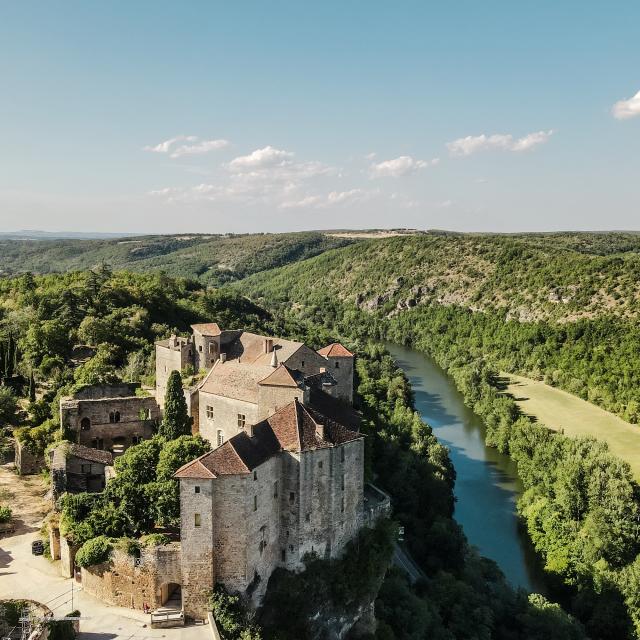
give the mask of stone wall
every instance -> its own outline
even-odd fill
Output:
[[[121,382],[123,383],[89,385],[82,388],[74,394],[74,398],[86,400],[135,396],[136,390],[140,387],[140,383],[133,383]]]
[[[44,455],[35,455],[30,452],[26,446],[16,439],[14,444],[15,452],[15,465],[17,472],[21,475],[27,475],[39,473],[45,466]]]
[[[113,449],[114,444],[121,444],[125,449],[139,439],[148,439],[153,435],[156,424],[160,417],[160,409],[154,397],[131,396],[127,397],[88,399],[65,398],[60,401],[60,423],[75,433],[76,442],[85,446],[109,450]]]
[[[246,415],[246,425],[254,424],[259,421],[258,405],[244,401],[215,395],[201,391],[199,401],[199,432],[202,437],[210,441],[214,448],[218,446],[217,439],[217,431],[222,429],[224,441],[239,433],[238,422],[238,414]],[[207,407],[211,407],[213,411],[213,419],[207,418]]]
[[[208,608],[208,594],[213,588],[215,582],[213,549],[214,545],[213,532],[214,523],[213,512],[213,481],[201,479],[180,479],[180,490],[181,543],[182,547],[181,563],[183,608],[186,616],[196,619],[204,619]]]
[[[218,358],[220,351],[220,336],[207,336],[203,335],[198,331],[194,330],[193,334],[194,350],[194,365],[197,372],[202,369],[209,370]]]
[[[156,344],[156,363],[155,367],[156,375],[156,398],[159,405],[163,408],[167,383],[170,373],[175,370],[181,371],[189,364],[193,364],[194,360],[193,348],[193,344],[190,339],[172,336],[168,341],[164,341]]]
[[[304,391],[297,387],[288,387],[260,384],[258,390],[258,420],[264,419],[270,416],[280,408],[292,402],[296,397],[300,402],[304,402]]]
[[[326,366],[327,370],[336,380],[338,384],[337,396],[349,402],[349,404],[353,404],[353,397],[354,393],[353,389],[354,381],[354,357],[329,357],[326,361]]]
[[[179,542],[173,544],[143,549],[139,563],[131,556],[119,550],[114,550],[110,561],[81,570],[83,589],[101,600],[110,604],[142,610],[145,603],[153,609],[158,608],[164,604],[163,600],[169,591],[166,587],[170,584],[180,585],[182,581],[181,566],[181,552]]]
[[[75,556],[79,546],[71,544],[64,536],[60,536],[60,572],[63,577],[70,578],[74,576]]]

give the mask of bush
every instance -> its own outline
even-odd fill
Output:
[[[106,562],[110,557],[113,546],[111,540],[105,536],[101,535],[86,542],[81,546],[76,555],[76,564],[81,567],[88,567]]]
[[[141,537],[140,541],[140,545],[144,547],[152,547],[165,545],[170,543],[171,539],[167,535],[159,533],[153,533]]]
[[[0,505],[0,523],[5,523],[10,521],[12,517],[12,511],[10,507],[2,505]]]

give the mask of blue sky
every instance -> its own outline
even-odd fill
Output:
[[[322,2],[83,2],[5,2],[0,10],[0,169],[0,228],[148,232],[225,232],[398,226],[468,230],[640,229],[640,2]]]

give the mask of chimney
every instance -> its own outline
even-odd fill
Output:
[[[326,438],[325,439],[326,433],[326,428],[324,424],[316,424],[316,436],[320,439],[324,441]]]
[[[226,362],[227,358],[227,354],[223,352],[222,351],[219,355],[220,362],[222,363]]]
[[[278,366],[278,362],[277,353],[274,349],[272,352],[271,364],[270,362],[272,368],[277,368]]]
[[[245,430],[247,434],[250,438],[253,438],[254,436],[254,426],[256,425],[250,424],[245,427]]]
[[[326,373],[326,367],[320,367],[319,370],[320,373]]]
[[[171,346],[175,348],[177,347],[177,336],[174,334],[173,333],[170,337],[170,346]]]
[[[269,353],[273,351],[273,339],[269,338],[265,338],[264,341],[264,353]]]

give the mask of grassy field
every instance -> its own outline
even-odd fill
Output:
[[[536,418],[539,422],[552,429],[559,430],[570,436],[593,436],[607,442],[612,453],[630,464],[635,479],[640,482],[640,425],[633,425],[610,413],[594,405],[568,393],[534,380],[509,374],[502,374],[509,379],[508,390],[516,400],[522,411]]]

